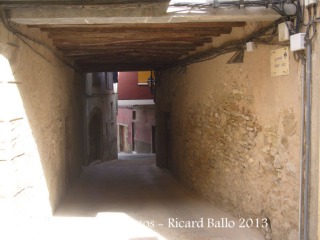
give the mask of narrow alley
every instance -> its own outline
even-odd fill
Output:
[[[0,240],[72,239],[113,240],[185,240],[320,240],[320,84],[320,34],[320,8],[317,0],[235,0],[36,0],[0,0]]]
[[[203,199],[189,189],[179,184],[168,172],[155,167],[155,155],[120,155],[118,160],[93,164],[85,169],[79,180],[69,191],[54,216],[63,221],[62,217],[69,217],[94,218],[79,230],[76,223],[69,222],[72,229],[77,231],[77,238],[89,234],[91,239],[128,239],[145,240],[167,239],[238,240],[257,240],[264,239],[261,233],[252,228],[239,228],[239,219],[234,217],[230,212],[224,211]],[[203,224],[188,226],[186,221],[201,221],[202,217]],[[220,222],[220,227],[212,224],[213,219]],[[103,227],[95,222],[104,219]],[[115,219],[110,219],[113,213],[120,216]],[[175,219],[174,223],[169,225],[169,219]],[[230,221],[234,221],[236,225],[231,227]],[[142,226],[136,227],[139,221]],[[177,227],[177,219],[181,224]],[[143,225],[151,231],[143,229]],[[229,226],[225,225],[227,219]]]

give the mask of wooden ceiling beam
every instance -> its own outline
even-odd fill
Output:
[[[142,51],[137,51],[126,53],[128,52],[119,52],[115,51],[106,53],[71,53],[65,54],[66,57],[73,58],[73,59],[78,58],[87,58],[91,57],[108,56],[115,56],[119,54],[125,54],[127,57],[139,55],[144,56],[157,56],[161,54],[168,56],[183,56],[188,54],[188,51],[179,51],[173,50],[169,51],[169,50],[160,52],[162,51],[157,52],[155,51],[151,51],[145,52],[141,50]]]
[[[114,55],[113,57],[107,56],[109,57],[97,56],[93,56],[96,58],[94,59],[93,60],[91,56],[80,56],[72,57],[71,59],[84,62],[115,62],[119,63],[129,61],[143,62],[152,62],[154,63],[166,61],[174,59],[176,60],[180,58],[182,55],[170,54],[166,54],[166,57],[162,58],[161,58],[157,55],[142,56],[138,54],[136,55],[128,55],[125,57],[117,59],[117,61],[114,60]]]
[[[84,65],[93,64],[125,64],[129,64],[129,63],[154,65],[159,64],[163,64],[169,62],[175,62],[178,58],[179,57],[175,57],[157,58],[150,58],[150,57],[137,60],[137,58],[135,57],[125,57],[127,58],[122,58],[115,60],[111,58],[105,58],[93,59],[91,58],[77,59],[74,61],[78,64]]]
[[[50,35],[51,36],[53,37],[58,36],[69,35],[73,36],[75,34],[84,34],[92,36],[100,34],[108,34],[115,33],[119,34],[125,33],[123,34],[134,33],[138,34],[157,33],[182,33],[191,32],[191,31],[196,34],[209,34],[213,33],[213,34],[217,32],[228,33],[230,32],[232,28],[231,27],[215,28],[180,28],[170,28],[166,29],[162,28],[151,28],[153,29],[145,28],[139,29],[133,28],[135,29],[127,28],[129,29],[114,28],[87,30],[83,30],[79,29],[79,30],[75,27],[74,29],[70,30],[63,30],[55,29],[54,31],[50,30],[44,31]]]
[[[179,41],[192,42],[196,42],[207,43],[212,42],[212,38],[210,37],[166,37],[168,38],[154,37],[150,36],[149,38],[141,38],[124,39],[120,37],[109,38],[91,39],[77,39],[59,40],[53,39],[53,44],[57,46],[87,46],[99,44],[104,44],[108,43],[110,44],[117,43],[121,43],[140,42],[149,42],[153,41],[155,45],[157,41]]]
[[[79,67],[84,73],[93,72],[111,72],[115,71],[122,72],[143,71],[158,70],[164,69],[168,67],[172,66],[172,64],[169,64],[167,65],[152,66],[144,65],[131,66],[129,65],[105,65],[96,67],[92,67],[80,66]]]
[[[102,51],[110,49],[124,48],[180,48],[178,47],[187,49],[191,48],[195,48],[203,44],[201,43],[203,42],[195,42],[173,41],[158,41],[156,42],[144,41],[142,42],[134,42],[126,43],[128,42],[122,43],[123,42],[113,43],[106,43],[92,44],[88,46],[74,46],[56,45],[57,49],[61,50],[62,51],[72,51],[76,50],[83,51],[89,51],[100,50]]]
[[[72,25],[29,25],[29,27],[40,27],[42,31],[64,31],[77,32],[75,31],[91,32],[104,30],[107,31],[107,29],[135,30],[147,29],[178,29],[183,30],[188,29],[192,30],[208,28],[226,28],[239,27],[243,27],[247,24],[244,22],[183,22],[179,23],[131,23],[121,24],[117,23],[111,24],[94,24],[86,25],[82,24]]]
[[[143,66],[149,69],[153,69],[158,68],[165,66],[171,65],[174,63],[172,62],[164,62],[155,64],[153,63],[136,63],[132,62],[122,63],[99,63],[101,64],[93,63],[82,63],[76,62],[77,66],[78,66],[81,68],[91,68],[100,69],[104,67],[109,67],[114,69],[115,70],[117,69],[115,68],[120,68],[125,66],[129,67],[134,68],[138,66]]]
[[[184,51],[180,50],[180,51],[175,50],[157,51],[139,50],[141,51],[129,51],[123,50],[125,51],[114,51],[106,53],[73,53],[65,54],[65,56],[71,58],[75,59],[84,58],[95,58],[111,56],[116,56],[119,54],[125,54],[127,58],[128,57],[133,56],[141,56],[156,57],[160,55],[161,54],[168,56],[180,56],[187,55],[189,51]]]
[[[66,39],[53,39],[53,43],[55,44],[70,45],[93,44],[98,43],[122,43],[126,42],[128,43],[132,41],[135,42],[139,42],[139,41],[143,42],[150,41],[148,42],[155,41],[179,41],[200,42],[211,42],[213,38],[209,37],[205,37],[187,36],[167,36],[164,38],[160,36],[153,36],[149,35],[151,36],[144,36],[140,38],[141,37],[124,38],[120,36],[109,37],[101,38],[96,38],[90,39],[86,38]]]
[[[162,59],[156,62],[152,61],[154,59],[149,59],[151,58],[142,61],[138,61],[135,59],[130,58],[117,61],[112,61],[112,59],[102,59],[94,61],[89,59],[76,59],[74,60],[76,64],[83,65],[118,65],[125,64],[130,65],[134,63],[141,65],[161,65],[169,63],[177,62],[180,59],[177,57],[173,58]]]
[[[197,47],[193,45],[189,46],[181,46],[177,45],[167,46],[160,46],[156,45],[152,46],[116,46],[110,45],[112,46],[108,46],[101,48],[73,48],[57,49],[62,51],[66,55],[88,54],[108,54],[109,52],[118,51],[123,51],[124,49],[128,51],[144,51],[144,50],[161,52],[162,51],[189,51],[193,50]]]
[[[222,32],[228,33],[233,28],[228,26],[222,27],[187,27],[189,26],[183,27],[177,27],[157,28],[141,27],[139,28],[135,27],[117,28],[119,27],[107,28],[98,28],[94,27],[86,28],[80,28],[76,26],[72,28],[57,28],[53,29],[47,28],[41,28],[41,30],[46,32],[50,34],[51,36],[70,35],[82,33],[86,34],[90,34],[125,33],[135,33],[140,34],[153,32],[154,33],[183,33],[193,31],[191,32],[198,33]]]
[[[143,23],[113,24],[63,25],[40,25],[41,30],[48,33],[48,37],[52,39],[54,46],[67,57],[71,59],[85,72],[114,71],[132,71],[156,69],[162,69],[173,65],[182,58],[188,56],[189,52],[206,43],[212,42],[213,38],[225,34],[231,33],[233,27],[241,27],[245,26],[245,22],[185,22],[181,23]]]
[[[145,67],[150,70],[150,69],[154,69],[159,68],[164,66],[168,66],[173,64],[173,62],[164,62],[155,64],[151,63],[137,63],[133,62],[121,63],[99,63],[101,64],[93,63],[80,63],[76,62],[77,66],[81,67],[79,68],[83,68],[100,69],[106,67],[112,68],[115,70],[118,68],[124,67],[124,66],[128,67],[135,68],[139,66],[141,67],[141,66]]]
[[[76,39],[82,38],[83,39],[92,39],[99,38],[97,39],[110,38],[123,38],[127,39],[138,38],[138,39],[145,38],[147,39],[151,37],[153,38],[160,37],[165,38],[174,37],[194,37],[213,36],[217,36],[223,34],[227,34],[231,33],[232,28],[223,28],[219,29],[213,29],[206,31],[197,32],[193,31],[184,30],[184,32],[165,31],[143,32],[118,32],[100,33],[96,32],[92,33],[80,32],[66,33],[60,32],[62,33],[50,33],[49,31],[48,37],[58,40],[59,39],[63,40]]]

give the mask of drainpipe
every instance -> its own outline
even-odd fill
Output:
[[[304,207],[303,203],[304,181],[304,156],[305,150],[304,152],[305,126],[305,90],[306,70],[306,63],[305,59],[302,59],[302,64],[301,85],[301,116],[300,137],[300,184],[299,205],[299,240],[303,240],[302,236],[303,228],[303,211]]]
[[[309,169],[311,154],[311,91],[312,69],[312,48],[311,41],[307,39],[307,47],[306,45],[307,51],[306,74],[306,79],[307,101],[306,106],[307,110],[306,115],[306,154],[305,175],[305,179],[304,202],[304,236],[306,240],[308,239],[308,232],[309,228],[308,223],[309,213],[308,209],[309,201],[309,175],[310,169]]]
[[[300,185],[299,208],[299,240],[308,240],[308,233],[309,227],[308,223],[309,217],[309,177],[310,169],[311,147],[311,91],[312,69],[312,49],[311,42],[308,38],[306,41],[306,59],[302,59],[303,69],[301,77],[302,82],[301,85],[301,110],[300,151]],[[304,160],[304,154],[305,156],[305,163]]]
[[[304,198],[304,240],[308,240],[309,222],[309,179],[311,151],[311,91],[312,69],[312,45],[311,41],[308,37],[306,40],[306,146],[305,175]]]

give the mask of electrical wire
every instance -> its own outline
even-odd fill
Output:
[[[308,12],[308,16],[309,20],[306,27],[306,41],[312,41],[316,33],[317,15],[316,8],[312,7],[309,7],[307,8]],[[313,13],[312,11],[313,9]]]
[[[191,12],[194,9],[215,8],[228,7],[232,7],[232,6],[240,8],[241,6],[246,7],[264,7],[268,8],[271,4],[271,8],[278,12],[282,16],[281,21],[285,21],[290,32],[292,34],[298,31],[301,25],[302,21],[303,12],[301,8],[300,0],[297,0],[296,4],[294,0],[271,0],[249,1],[242,0],[238,1],[225,1],[213,0],[213,3],[178,3],[170,4],[169,7],[189,7]],[[255,33],[236,43],[227,44],[219,48],[215,49],[209,53],[204,54],[204,57],[194,56],[187,58],[188,61],[191,60],[189,64],[201,61],[205,61],[211,59],[220,55],[226,53],[238,50],[244,47],[246,42],[255,40],[261,43],[267,43],[271,41],[277,32],[276,28],[279,21],[277,21],[273,24],[271,24],[273,29],[272,34],[266,35],[263,29],[259,30]],[[58,55],[54,50],[37,40],[32,38],[25,34],[12,27],[6,16],[5,10],[1,16],[1,17],[7,28],[16,35],[27,45],[35,52],[43,58],[50,62],[45,56],[28,44],[25,39],[29,40],[40,45],[45,48],[51,52],[61,61],[68,66],[78,71],[75,66],[67,62]],[[295,7],[295,11],[294,16],[288,14],[284,8],[288,5],[292,5]],[[292,17],[296,17],[296,25],[294,28],[287,24],[287,20],[292,20]],[[269,32],[270,28],[264,28]],[[301,58],[300,54],[296,55]],[[258,39],[263,37],[265,39]],[[186,60],[182,61],[186,63]]]
[[[48,62],[49,63],[53,64],[51,60],[50,60],[43,54],[32,46],[27,40],[28,40],[40,46],[49,51],[58,59],[64,64],[78,72],[81,72],[77,67],[72,64],[68,62],[60,56],[52,49],[51,48],[40,41],[31,37],[24,33],[18,30],[11,25],[10,22],[7,17],[6,11],[2,9],[0,9],[0,17],[6,28],[9,31],[15,35],[26,45],[34,52],[44,60]]]
[[[267,8],[271,5],[271,8],[280,14],[282,17],[270,25],[255,32],[241,40],[234,42],[228,43],[218,48],[215,48],[210,51],[206,51],[205,53],[200,53],[186,58],[181,61],[174,68],[178,67],[179,68],[195,63],[206,61],[217,57],[223,54],[243,49],[247,42],[254,41],[258,43],[262,43],[267,44],[277,35],[277,27],[279,23],[284,22],[289,30],[290,35],[299,32],[300,28],[303,23],[303,10],[301,5],[300,0],[278,0],[246,1],[224,1],[213,0],[213,3],[177,3],[171,4],[168,6],[179,7],[191,7],[201,9],[211,7],[215,8],[220,7],[232,6],[239,7],[263,6]],[[305,55],[301,52],[296,52],[294,55],[295,59],[300,60],[305,60]],[[285,8],[287,5],[291,5],[295,7],[295,11],[294,14],[288,14]],[[288,21],[292,21],[295,20],[296,22],[295,26],[288,24]],[[313,20],[317,22],[317,19]]]
[[[179,68],[184,67],[191,64],[210,60],[224,54],[242,49],[243,49],[247,42],[253,41],[257,43],[267,43],[271,41],[277,34],[277,27],[279,23],[285,20],[281,18],[276,21],[266,27],[265,27],[254,32],[247,37],[243,39],[233,42],[228,43],[218,48],[211,49],[211,50],[204,53],[200,53],[186,58],[182,60],[176,65],[172,68]]]
[[[282,16],[286,17],[294,15],[299,11],[300,5],[299,3],[299,7],[295,2],[295,0],[267,0],[247,1],[243,0],[235,1],[225,1],[213,0],[213,2],[211,3],[184,3],[186,2],[178,3],[173,3],[169,5],[169,9],[171,7],[181,8],[182,7],[190,8],[190,10],[195,9],[201,10],[206,9],[214,8],[233,7],[239,8],[244,7],[242,8],[251,7],[262,7],[269,8],[270,5],[272,7],[271,8],[277,12]],[[291,5],[295,7],[296,11],[294,14],[288,14],[286,11],[285,6],[289,6],[287,5]],[[176,10],[178,11],[176,12],[180,11],[182,10]]]

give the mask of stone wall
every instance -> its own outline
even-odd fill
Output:
[[[88,164],[92,161],[99,160],[103,161],[112,160],[117,158],[117,130],[116,119],[117,97],[113,90],[114,89],[106,89],[106,83],[110,77],[112,81],[112,72],[108,73],[103,72],[99,73],[86,73],[86,86],[87,84],[85,103],[85,112],[84,121],[86,152],[86,158],[84,162],[84,166]],[[90,156],[90,138],[89,125],[92,118],[97,111],[100,112],[102,121],[100,126],[101,132],[101,159],[92,159],[92,156]],[[92,85],[92,80],[100,82],[97,86]],[[88,85],[90,85],[90,90],[89,92]]]
[[[0,143],[1,147],[0,168],[0,201],[1,217],[8,215],[8,219],[15,219],[15,224],[19,221],[14,217],[21,216],[28,216],[33,220],[39,216],[50,216],[57,206],[64,194],[66,189],[80,173],[83,154],[83,140],[82,121],[83,117],[82,95],[84,91],[82,76],[62,62],[46,48],[26,39],[28,46],[11,33],[0,22],[0,55],[1,59],[0,74],[0,120],[1,138]],[[38,30],[25,27],[19,27],[20,30],[50,46],[50,41]]]
[[[300,69],[298,64],[290,53],[290,75],[270,78],[270,51],[281,47],[259,45],[254,52],[245,53],[244,64],[225,64],[233,54],[226,54],[215,59],[190,65],[182,72],[168,71],[162,73],[161,81],[157,90],[157,125],[158,129],[157,146],[158,151],[157,160],[157,165],[167,167],[182,181],[211,201],[231,211],[237,216],[252,218],[268,218],[271,228],[266,230],[262,229],[267,239],[281,240],[286,239],[296,239],[298,227],[299,172],[300,90]]]

